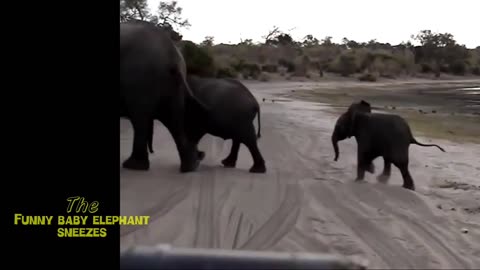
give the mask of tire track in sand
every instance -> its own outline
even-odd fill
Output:
[[[327,184],[321,183],[321,185],[317,185],[311,188],[315,196],[311,198],[330,210],[338,219],[343,224],[350,228],[354,235],[360,242],[364,243],[373,251],[388,265],[394,268],[413,268],[416,266],[412,263],[410,254],[396,243],[389,241],[390,237],[387,231],[380,227],[372,221],[368,219],[369,215],[357,201],[351,199],[352,195],[345,191],[341,184],[337,185],[333,188]]]
[[[287,233],[288,233],[295,223],[300,212],[300,207],[302,199],[298,184],[287,184],[286,188],[286,192],[282,202],[277,209],[261,227],[250,236],[239,249],[257,250],[267,249],[276,243]]]
[[[174,189],[169,196],[164,197],[159,199],[158,203],[156,203],[150,208],[137,215],[144,216],[150,216],[149,224],[165,215],[173,209],[174,207],[187,198],[191,190],[191,179],[186,179],[182,180],[182,184]],[[145,228],[141,225],[135,226],[134,224],[129,226],[120,226],[120,236],[123,237],[128,235],[136,231]]]
[[[150,223],[160,218],[165,215],[177,205],[182,201],[186,199],[191,189],[191,181],[183,180],[184,183],[181,185],[176,187],[171,194],[160,199],[158,203],[146,210],[142,212],[139,216],[150,216],[149,223]],[[145,228],[145,226],[139,225],[133,225],[129,226],[120,226],[120,237],[123,237],[141,229]]]
[[[360,201],[375,209],[380,207],[375,202],[382,201],[386,202],[381,205],[381,210],[389,215],[393,216],[397,223],[409,236],[409,241],[425,247],[426,252],[429,256],[432,267],[441,267],[441,265],[448,265],[455,268],[467,268],[468,264],[461,256],[457,255],[457,252],[451,249],[448,244],[452,241],[461,241],[461,239],[442,239],[442,234],[445,237],[452,234],[442,232],[442,228],[436,224],[441,224],[442,220],[434,215],[433,213],[417,194],[402,190],[395,190],[401,187],[381,186],[380,184],[373,186],[363,186],[356,187],[353,191],[353,185],[348,187],[353,195]],[[423,219],[434,221],[439,221],[426,224]],[[408,211],[414,215],[405,214],[405,211]],[[398,195],[399,191],[406,194]],[[468,245],[468,243],[463,243],[462,246]],[[404,200],[409,197],[407,201]]]
[[[202,179],[197,179],[196,183],[198,191],[198,200],[196,222],[196,229],[194,241],[194,247],[203,248],[215,248],[215,235],[217,226],[214,223],[214,187],[215,177],[206,177]]]

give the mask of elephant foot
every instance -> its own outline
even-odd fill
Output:
[[[249,172],[252,173],[266,173],[266,169],[265,164],[255,164],[250,168]]]
[[[377,176],[377,181],[381,183],[387,183],[390,177],[389,175],[381,174]]]
[[[199,151],[197,152],[198,156],[198,160],[200,160],[200,161],[204,159],[205,157],[205,152],[201,151]]]
[[[149,170],[149,166],[150,164],[149,160],[138,160],[131,157],[122,163],[123,168],[132,170],[136,170],[145,171]]]
[[[354,182],[361,182],[365,179],[363,178],[357,178],[359,177],[355,178]]]
[[[376,173],[375,172],[375,167],[373,163],[369,163],[371,164],[367,167],[366,171],[372,174]]]
[[[407,184],[403,184],[402,187],[406,189],[408,189],[414,191],[415,189],[415,188],[414,184],[410,184],[410,185]]]
[[[198,159],[197,158],[194,162],[188,163],[182,163],[180,167],[180,172],[183,173],[192,172],[196,170],[199,166],[200,163]]]
[[[222,165],[223,163],[224,167],[229,168],[234,168],[236,165],[236,160],[229,159],[228,157],[223,160],[222,161]]]

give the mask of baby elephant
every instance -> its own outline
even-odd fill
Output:
[[[422,146],[434,146],[445,152],[443,148],[435,144],[423,144],[416,141],[406,120],[397,115],[376,113],[371,113],[371,105],[362,99],[360,102],[352,103],[346,112],[341,115],[337,121],[331,138],[335,153],[335,161],[337,161],[339,156],[338,141],[354,136],[357,142],[357,176],[356,181],[360,181],[364,179],[365,171],[374,173],[373,160],[381,155],[384,160],[384,171],[376,178],[382,182],[387,182],[390,176],[392,163],[400,170],[404,182],[403,187],[411,190],[415,190],[415,185],[408,168],[409,162],[409,144],[416,144]]]
[[[187,81],[194,95],[208,107],[208,112],[197,106],[186,100],[186,128],[187,136],[193,143],[197,144],[206,133],[225,139],[223,140],[232,139],[232,145],[230,153],[221,163],[226,167],[235,167],[237,161],[240,145],[243,144],[248,148],[252,156],[254,164],[249,171],[253,173],[265,173],[266,169],[265,162],[258,148],[257,142],[257,138],[260,138],[260,107],[257,101],[251,92],[240,82],[234,79],[204,78],[192,75],[187,75]],[[148,144],[150,152],[153,152],[152,142],[153,134],[153,120]],[[258,133],[255,132],[253,121],[256,115],[258,118]],[[198,151],[198,159],[203,159],[205,155],[203,151]]]

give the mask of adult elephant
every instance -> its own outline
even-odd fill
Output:
[[[338,141],[354,136],[357,142],[357,176],[356,181],[364,180],[365,170],[374,173],[373,160],[378,157],[383,157],[384,161],[384,169],[382,173],[377,179],[382,182],[386,182],[389,178],[391,173],[391,164],[395,165],[400,171],[404,182],[403,187],[414,191],[415,187],[414,182],[409,171],[409,148],[410,144],[414,144],[428,147],[435,146],[445,153],[445,150],[436,144],[424,144],[417,141],[413,136],[411,129],[405,119],[400,116],[391,114],[371,113],[371,105],[367,102],[363,100],[356,103],[352,103],[346,112],[341,115],[337,121],[331,138],[335,153],[335,161],[337,161],[339,156],[338,145]]]
[[[164,124],[171,134],[175,142],[181,161],[180,172],[187,172],[194,171],[198,166],[199,161],[196,155],[196,144],[187,139],[184,124],[185,104],[200,110],[207,109],[193,95],[186,81],[186,69],[183,57],[167,33],[161,29],[150,23],[141,21],[131,21],[120,24],[120,116],[130,118],[134,131],[133,149],[130,157],[122,163],[124,168],[136,170],[148,170],[150,165],[147,149],[147,142],[150,124],[155,116]]]
[[[208,115],[203,111],[199,111],[197,107],[187,107],[187,135],[191,141],[198,143],[205,134],[210,134],[221,138],[225,140],[232,139],[232,145],[230,153],[221,163],[226,167],[235,167],[237,161],[240,145],[243,144],[248,148],[253,160],[253,164],[249,171],[253,173],[265,173],[266,169],[265,162],[258,148],[257,140],[261,135],[260,106],[250,90],[237,80],[233,79],[204,78],[188,74],[187,79],[188,83],[194,94],[199,100],[209,108]],[[149,139],[149,147],[151,152],[153,152],[152,142],[153,134],[153,121],[151,121],[151,133]],[[258,132],[255,132],[253,121],[257,115],[258,119]],[[203,159],[205,155],[201,150],[196,153],[199,160]]]

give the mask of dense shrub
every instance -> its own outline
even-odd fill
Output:
[[[270,80],[270,75],[268,73],[264,72],[262,72],[259,77],[259,80],[263,82],[266,82]]]
[[[446,64],[441,64],[439,67],[440,72],[447,73],[450,71],[449,68],[450,67]]]
[[[243,69],[245,64],[245,60],[241,59],[237,59],[237,60],[232,63],[231,62],[231,67],[234,71],[238,72],[242,72]]]
[[[355,73],[356,69],[355,61],[355,57],[352,55],[346,54],[344,54],[339,57],[336,68],[336,71],[341,74],[341,76],[347,77]]]
[[[257,79],[261,72],[261,69],[259,65],[253,63],[249,63],[244,65],[244,70],[248,75],[249,76],[253,78],[253,79]]]
[[[279,68],[278,66],[278,71],[280,75],[281,76],[285,76],[287,72],[287,68],[282,66],[280,66]]]
[[[429,73],[433,71],[433,69],[431,65],[427,63],[422,63],[420,64],[421,68],[421,72],[424,73]]]
[[[262,66],[261,70],[265,72],[274,73],[276,73],[278,70],[278,65],[274,64],[266,64]]]
[[[472,74],[480,76],[480,66],[476,66],[471,69]]]
[[[206,48],[203,48],[190,41],[184,41],[182,48],[182,53],[184,57],[186,64],[188,74],[193,74],[198,76],[207,77],[214,77],[216,72],[214,61],[213,57]]]
[[[261,72],[261,68],[258,64],[252,63],[248,63],[242,59],[239,60],[231,64],[232,71],[237,72],[235,73],[240,73],[243,75],[244,79],[252,78],[254,79],[258,78],[258,77]]]
[[[413,75],[417,73],[429,73],[438,77],[444,73],[454,74],[479,73],[480,63],[480,49],[469,50],[449,39],[448,35],[433,35],[435,43],[419,46],[413,46],[410,42],[394,45],[374,41],[362,42],[349,41],[344,44],[333,43],[329,40],[303,46],[299,43],[294,42],[280,45],[262,44],[255,44],[251,41],[234,44],[219,44],[206,48],[206,55],[214,55],[214,65],[203,65],[188,63],[189,69],[193,69],[197,74],[200,67],[208,70],[204,73],[212,73],[211,69],[222,67],[219,71],[214,72],[220,76],[230,76],[236,74],[240,74],[247,78],[258,78],[262,71],[270,74],[277,73],[284,77],[288,74],[295,76],[305,76],[309,73],[322,76],[322,72],[332,72],[347,76],[368,73],[374,74],[376,78],[385,77],[394,78],[400,75]],[[224,67],[229,67],[223,71]]]
[[[236,78],[237,76],[237,72],[231,68],[227,67],[222,67],[224,68],[218,68],[216,73],[216,77],[219,78]]]
[[[280,59],[279,59],[278,63],[279,65],[284,67],[287,68],[287,72],[289,72],[290,73],[295,71],[295,64],[291,61],[286,60],[282,58]]]
[[[465,62],[461,60],[455,60],[450,66],[450,72],[456,75],[465,75],[467,68],[467,66]]]
[[[368,82],[375,82],[377,81],[377,77],[374,74],[370,73],[366,73],[362,75],[357,78],[361,81]]]

